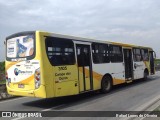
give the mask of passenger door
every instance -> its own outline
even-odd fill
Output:
[[[78,44],[76,44],[76,52],[77,56],[78,72],[79,86],[80,92],[88,91],[93,89],[92,69],[91,54],[90,45]]]
[[[151,74],[155,74],[155,70],[154,57],[153,53],[155,52],[151,51],[149,52],[150,60],[150,72]]]
[[[126,48],[123,49],[124,55],[124,59],[125,73],[125,79],[130,80],[133,78],[133,66],[132,53],[131,49],[124,49]]]
[[[143,78],[144,75],[144,71],[145,65],[143,61],[142,62],[141,49],[137,48],[133,48],[133,56],[134,60],[133,64],[133,68],[134,74],[133,72],[134,76],[134,79],[138,79]]]

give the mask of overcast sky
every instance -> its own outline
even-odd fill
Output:
[[[17,32],[32,30],[40,30],[59,33],[78,36],[81,37],[87,37],[97,39],[107,40],[134,44],[148,46],[153,47],[156,52],[158,57],[160,57],[160,0],[0,0],[0,61],[4,61],[5,57],[4,41],[6,36],[10,35]]]

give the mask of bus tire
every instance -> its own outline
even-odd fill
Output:
[[[148,70],[145,70],[144,73],[143,81],[144,79],[146,81],[148,78],[148,74],[149,76]]]
[[[105,75],[102,80],[101,83],[101,92],[104,93],[108,93],[112,88],[112,80],[110,76],[106,75]]]

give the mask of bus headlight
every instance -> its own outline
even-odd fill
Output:
[[[40,68],[39,68],[35,70],[35,77],[34,75],[35,79],[35,88],[38,89],[39,88],[41,83],[40,80]]]

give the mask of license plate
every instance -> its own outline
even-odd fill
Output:
[[[24,84],[18,84],[18,88],[24,88]]]

